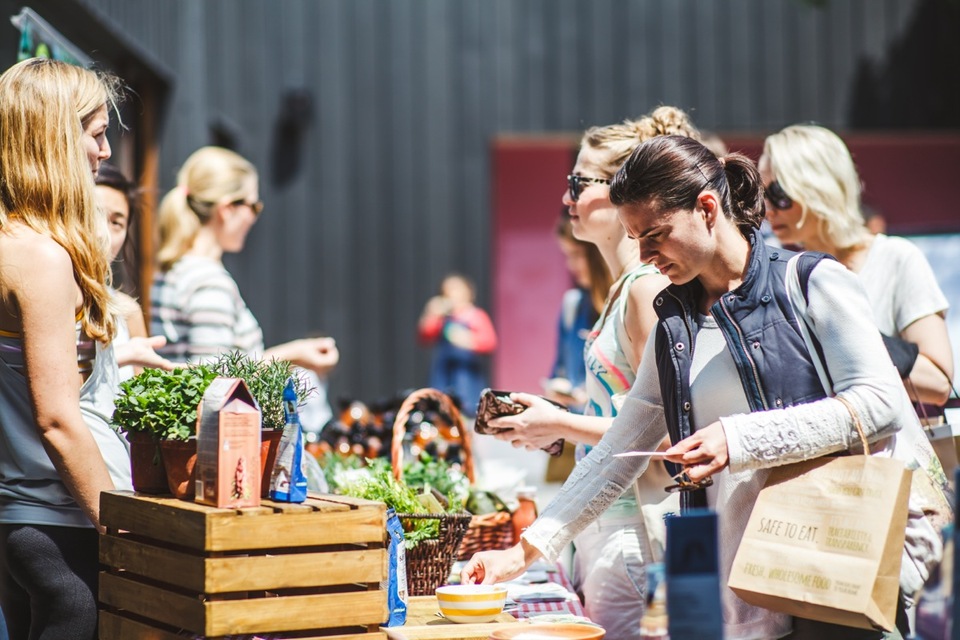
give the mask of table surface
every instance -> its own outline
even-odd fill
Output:
[[[407,604],[407,620],[403,626],[389,628],[385,627],[381,628],[391,640],[487,640],[492,631],[505,624],[517,624],[517,620],[508,613],[501,613],[494,622],[462,624],[452,622],[437,615],[439,607],[435,596],[416,596],[410,598]]]
[[[406,625],[382,629],[391,640],[487,640],[493,630],[504,624],[512,624],[542,615],[568,615],[585,617],[584,611],[562,566],[548,564],[541,561],[537,563],[515,583],[503,583],[509,590],[527,593],[543,590],[551,595],[564,595],[565,599],[559,602],[522,602],[500,614],[494,622],[481,624],[457,624],[438,616],[439,607],[435,596],[424,596],[412,597],[408,600]],[[526,584],[524,578],[530,577],[546,578],[546,582],[541,584]],[[453,575],[459,576],[459,567],[455,567]]]

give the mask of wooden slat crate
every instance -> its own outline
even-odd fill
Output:
[[[251,637],[337,640],[386,638],[378,626],[388,617],[386,593],[379,589],[379,582],[387,577],[384,504],[339,496],[312,495],[301,505],[263,500],[261,507],[235,510],[217,508],[174,499],[117,491],[101,495],[101,523],[108,529],[100,543],[100,561],[106,567],[100,576],[100,640],[129,639],[164,640],[205,637],[209,639]]]

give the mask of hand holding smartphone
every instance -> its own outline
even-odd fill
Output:
[[[489,425],[487,421],[500,417],[520,414],[528,407],[524,405],[513,401],[510,397],[510,391],[495,390],[487,388],[481,394],[478,405],[474,429],[477,433],[490,435],[506,431]],[[553,456],[559,456],[562,452],[564,442],[562,438],[542,449]],[[542,398],[561,409],[566,410],[563,405],[547,398]]]

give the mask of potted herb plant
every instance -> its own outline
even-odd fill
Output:
[[[262,419],[261,442],[261,476],[262,497],[268,497],[270,480],[285,422],[283,406],[283,393],[287,380],[292,377],[299,404],[302,405],[313,391],[301,376],[297,375],[292,364],[288,361],[271,359],[265,360],[248,356],[239,351],[222,353],[210,366],[220,376],[243,379],[260,408]]]
[[[206,364],[167,371],[148,369],[121,384],[112,421],[114,427],[123,433],[131,444],[131,466],[134,488],[138,491],[163,494],[167,489],[179,498],[193,498],[192,470],[196,457],[196,429],[198,406],[208,386],[218,374]],[[165,487],[158,481],[159,463],[161,459],[167,483]]]

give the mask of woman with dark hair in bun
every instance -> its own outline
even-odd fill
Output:
[[[900,457],[902,440],[912,443],[920,428],[898,374],[888,358],[857,277],[834,260],[819,258],[809,273],[807,317],[819,342],[836,398],[825,393],[786,294],[785,277],[792,252],[765,247],[757,230],[765,214],[761,179],[753,162],[738,153],[717,157],[694,139],[662,135],[637,147],[612,181],[609,194],[627,234],[638,242],[642,261],[655,265],[672,283],[653,300],[659,323],[646,345],[635,382],[610,430],[576,469],[559,494],[511,550],[476,554],[462,571],[462,581],[491,583],[515,577],[540,556],[554,559],[568,541],[602,513],[647,466],[649,457],[613,458],[612,454],[630,450],[651,451],[668,434],[674,444],[665,452],[668,460],[683,467],[688,485],[700,487],[682,494],[681,508],[713,507],[719,514],[720,581],[724,585],[756,497],[773,467],[854,449],[859,439],[848,403],[859,416],[873,454]],[[730,640],[761,638],[882,638],[884,632],[843,627],[801,619],[747,604],[723,586],[724,637]],[[921,583],[942,552],[938,534],[924,515],[920,497],[912,495],[900,585],[905,593]]]

